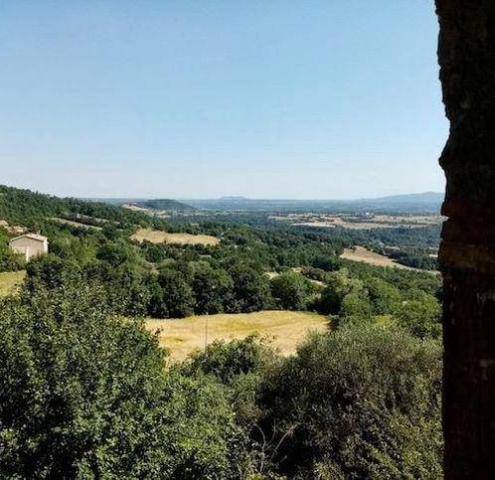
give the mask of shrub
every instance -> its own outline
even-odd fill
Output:
[[[441,349],[436,342],[419,340],[396,328],[386,329],[371,325],[346,326],[333,333],[325,335],[315,335],[299,349],[298,356],[291,358],[265,381],[262,394],[261,406],[266,415],[263,427],[269,437],[271,431],[278,440],[278,448],[273,451],[280,464],[280,470],[293,478],[316,479],[376,479],[393,478],[438,480],[441,476],[442,439],[440,421],[440,405]]]
[[[105,295],[97,289],[81,285],[73,288],[66,285],[50,292],[39,290],[25,301],[10,299],[0,304],[0,459],[0,477],[7,479],[91,479],[95,478],[116,479],[236,479],[246,463],[242,432],[235,424],[233,411],[220,385],[211,379],[198,375],[186,377],[175,372],[167,373],[164,368],[164,357],[155,337],[146,332],[141,322],[107,317],[99,298]]]
[[[184,365],[185,372],[196,372],[200,371],[205,374],[213,374],[215,378],[224,384],[229,384],[237,376],[254,372],[258,373],[265,369],[268,364],[272,364],[276,357],[274,350],[267,343],[267,342],[256,335],[252,335],[240,340],[233,340],[229,342],[220,341],[216,341],[206,347],[206,351],[198,351],[192,354],[189,359]]]
[[[309,298],[314,289],[312,283],[301,274],[294,272],[285,272],[276,277],[271,280],[271,287],[272,295],[279,308],[289,310],[306,310]]]
[[[439,303],[436,298],[423,292],[417,299],[405,301],[403,305],[401,305],[396,314],[398,324],[408,330],[411,334],[420,338],[440,338],[442,332],[441,317],[441,308]]]

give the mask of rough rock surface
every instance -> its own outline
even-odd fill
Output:
[[[450,121],[450,135],[440,160],[447,179],[446,197],[442,211],[448,218],[443,228],[439,258],[444,278],[444,343],[445,347],[444,390],[445,479],[495,480],[495,0],[436,0],[440,26],[438,53],[443,94],[447,117]]]

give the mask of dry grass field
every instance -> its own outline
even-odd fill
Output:
[[[363,262],[373,265],[377,266],[386,267],[392,267],[411,270],[416,270],[416,269],[402,265],[389,258],[385,256],[371,251],[361,246],[357,246],[351,249],[345,249],[343,255],[342,253],[341,258],[354,261]]]
[[[0,272],[0,297],[4,297],[13,293],[18,289],[24,280],[26,273],[25,271],[19,271],[15,272]]]
[[[139,242],[148,241],[156,244],[165,243],[186,245],[191,244],[197,244],[213,246],[218,245],[220,241],[218,238],[207,235],[196,235],[185,233],[169,233],[157,230],[139,228],[130,238]]]
[[[78,227],[86,230],[90,229],[97,230],[102,230],[102,227],[101,227],[94,225],[87,224],[75,221],[56,217],[52,217],[48,219],[56,223],[63,224],[75,227]]]
[[[324,228],[337,228],[337,227],[354,230],[364,230],[386,228],[419,228],[442,223],[443,218],[438,215],[369,215],[333,214],[326,214],[304,213],[300,214],[290,213],[292,214],[270,216],[269,218],[279,221],[289,222],[294,226],[302,226]]]
[[[265,274],[268,278],[270,280],[274,279],[280,275],[280,273],[275,271],[271,271],[269,272],[265,272]],[[325,283],[321,281],[313,279],[306,277],[307,280],[316,285],[324,287]],[[302,268],[298,267],[293,267],[291,270],[294,272],[302,274]]]
[[[145,213],[149,213],[149,210],[143,207],[140,207],[136,205],[132,204],[123,204],[122,207],[123,208],[133,211],[141,212]]]
[[[149,331],[159,331],[160,345],[169,348],[172,360],[179,361],[185,359],[193,350],[204,348],[205,342],[210,343],[216,340],[226,340],[241,339],[255,333],[273,339],[273,344],[284,355],[289,355],[295,352],[297,346],[310,331],[325,332],[328,328],[328,317],[308,312],[276,311],[263,311],[245,314],[225,314],[194,316],[183,319],[160,320],[150,319],[145,322]]]

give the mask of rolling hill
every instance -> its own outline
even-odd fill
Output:
[[[0,219],[5,220],[12,224],[17,224],[32,227],[38,227],[40,222],[55,217],[70,220],[76,220],[82,218],[98,220],[99,224],[103,220],[127,224],[138,224],[142,222],[148,223],[149,219],[145,213],[131,211],[114,204],[70,198],[61,198],[24,189],[20,189],[3,185],[0,185]]]
[[[170,199],[152,199],[136,202],[132,203],[143,208],[162,211],[183,212],[191,212],[196,210],[194,207],[178,201]]]

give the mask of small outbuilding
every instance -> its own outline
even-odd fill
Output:
[[[10,249],[16,253],[24,255],[27,262],[28,262],[34,258],[44,255],[48,253],[48,238],[39,234],[31,233],[27,233],[14,238],[10,240],[9,245]]]

